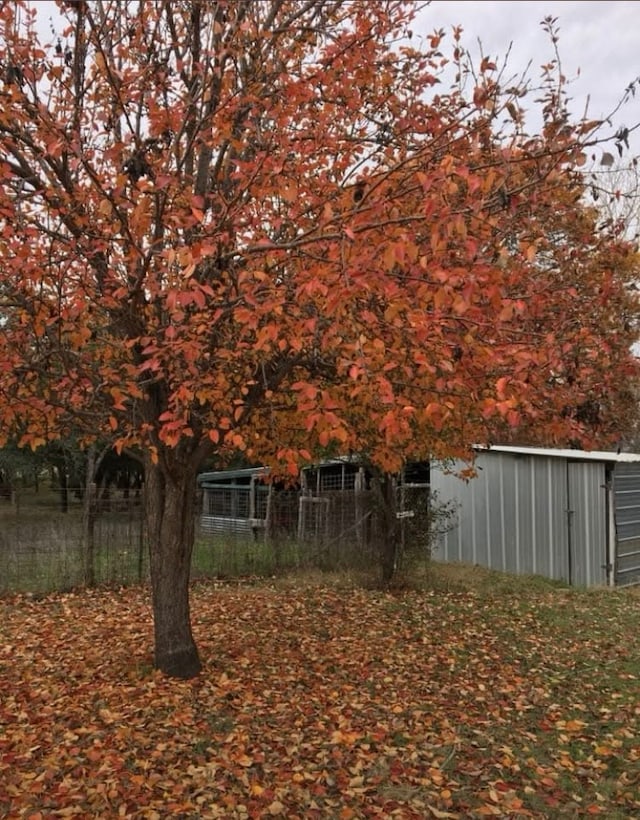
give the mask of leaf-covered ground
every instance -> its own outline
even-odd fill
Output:
[[[485,590],[454,589],[393,594],[318,585],[224,587],[198,584],[193,593],[194,627],[206,666],[202,675],[191,683],[163,679],[150,666],[151,623],[148,596],[141,588],[58,595],[39,600],[19,596],[0,600],[0,816],[8,818],[105,817],[160,818],[276,817],[295,818],[371,818],[579,817],[640,818],[640,597],[632,592],[582,592],[523,585]]]

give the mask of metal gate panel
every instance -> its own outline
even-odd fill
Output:
[[[614,497],[616,540],[615,563],[615,583],[620,586],[640,583],[640,463],[620,463],[616,465],[614,476]]]
[[[570,581],[572,585],[584,586],[605,585],[607,581],[607,518],[605,465],[601,462],[569,461],[567,465],[567,478],[568,496]]]

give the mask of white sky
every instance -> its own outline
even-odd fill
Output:
[[[555,17],[559,28],[559,50],[564,74],[573,81],[570,87],[571,113],[576,117],[581,116],[589,99],[589,116],[598,119],[610,114],[630,83],[640,76],[640,3],[636,0],[609,0],[605,2],[564,2],[556,0],[544,0],[519,2],[484,0],[432,0],[415,29],[416,34],[443,28],[450,35],[453,25],[460,24],[464,28],[463,43],[472,54],[478,54],[478,39],[482,41],[484,55],[495,59],[505,56],[509,43],[513,43],[509,64],[515,74],[531,61],[531,77],[539,78],[539,66],[553,59],[553,49],[540,23],[548,15]],[[635,96],[614,116],[614,131],[621,125],[631,127],[640,121],[640,83]],[[640,128],[632,137],[632,151],[640,153]]]

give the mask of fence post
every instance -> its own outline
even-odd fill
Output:
[[[95,524],[96,502],[96,485],[93,479],[95,467],[95,448],[92,444],[88,450],[86,479],[83,502],[83,513],[82,528],[84,583],[88,587],[94,587],[96,582],[95,573]]]
[[[145,533],[146,535],[146,528],[145,505],[144,491],[143,489],[140,498],[142,506],[139,522],[138,539],[138,582],[141,583],[144,578],[144,562],[146,542]]]

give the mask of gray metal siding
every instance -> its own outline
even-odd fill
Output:
[[[562,580],[568,580],[569,572],[567,520],[567,498],[566,475],[563,462],[552,458],[530,457],[531,474],[531,540],[528,546],[531,564],[527,571],[547,577]]]
[[[616,542],[615,567],[615,581],[617,585],[626,585],[640,582],[640,463],[631,464],[617,464],[614,475],[614,495]]]
[[[516,513],[516,499],[518,491],[518,481],[515,461],[507,459],[500,459],[496,464],[498,476],[498,486],[502,491],[496,506],[500,508],[500,528],[496,534],[501,543],[500,560],[494,567],[504,571],[519,572],[520,521]]]
[[[478,477],[465,484],[454,475],[448,475],[436,466],[432,471],[431,484],[441,501],[453,501],[458,507],[452,529],[442,537],[434,557],[447,561],[465,561],[519,574],[533,573],[582,585],[606,584],[607,516],[604,463],[595,462],[569,462],[564,458],[482,451],[477,458]],[[570,562],[569,549],[569,509],[572,509],[572,553]]]
[[[200,528],[201,532],[210,534],[214,533],[239,535],[252,537],[265,526],[264,520],[248,518],[235,518],[203,514],[200,517]]]
[[[457,506],[453,526],[440,540],[434,557],[447,561],[464,561],[514,573],[539,573],[549,577],[568,580],[566,509],[566,468],[561,460],[496,453],[480,453],[476,461],[477,477],[465,482],[437,467],[432,470],[431,484],[441,501],[451,501]],[[463,467],[459,463],[454,469]]]
[[[571,462],[567,463],[567,481],[569,490],[570,528],[569,532],[571,569],[570,582],[574,585],[589,586],[606,584],[607,580],[606,566],[607,562],[607,513],[605,477],[605,464],[596,462]]]

